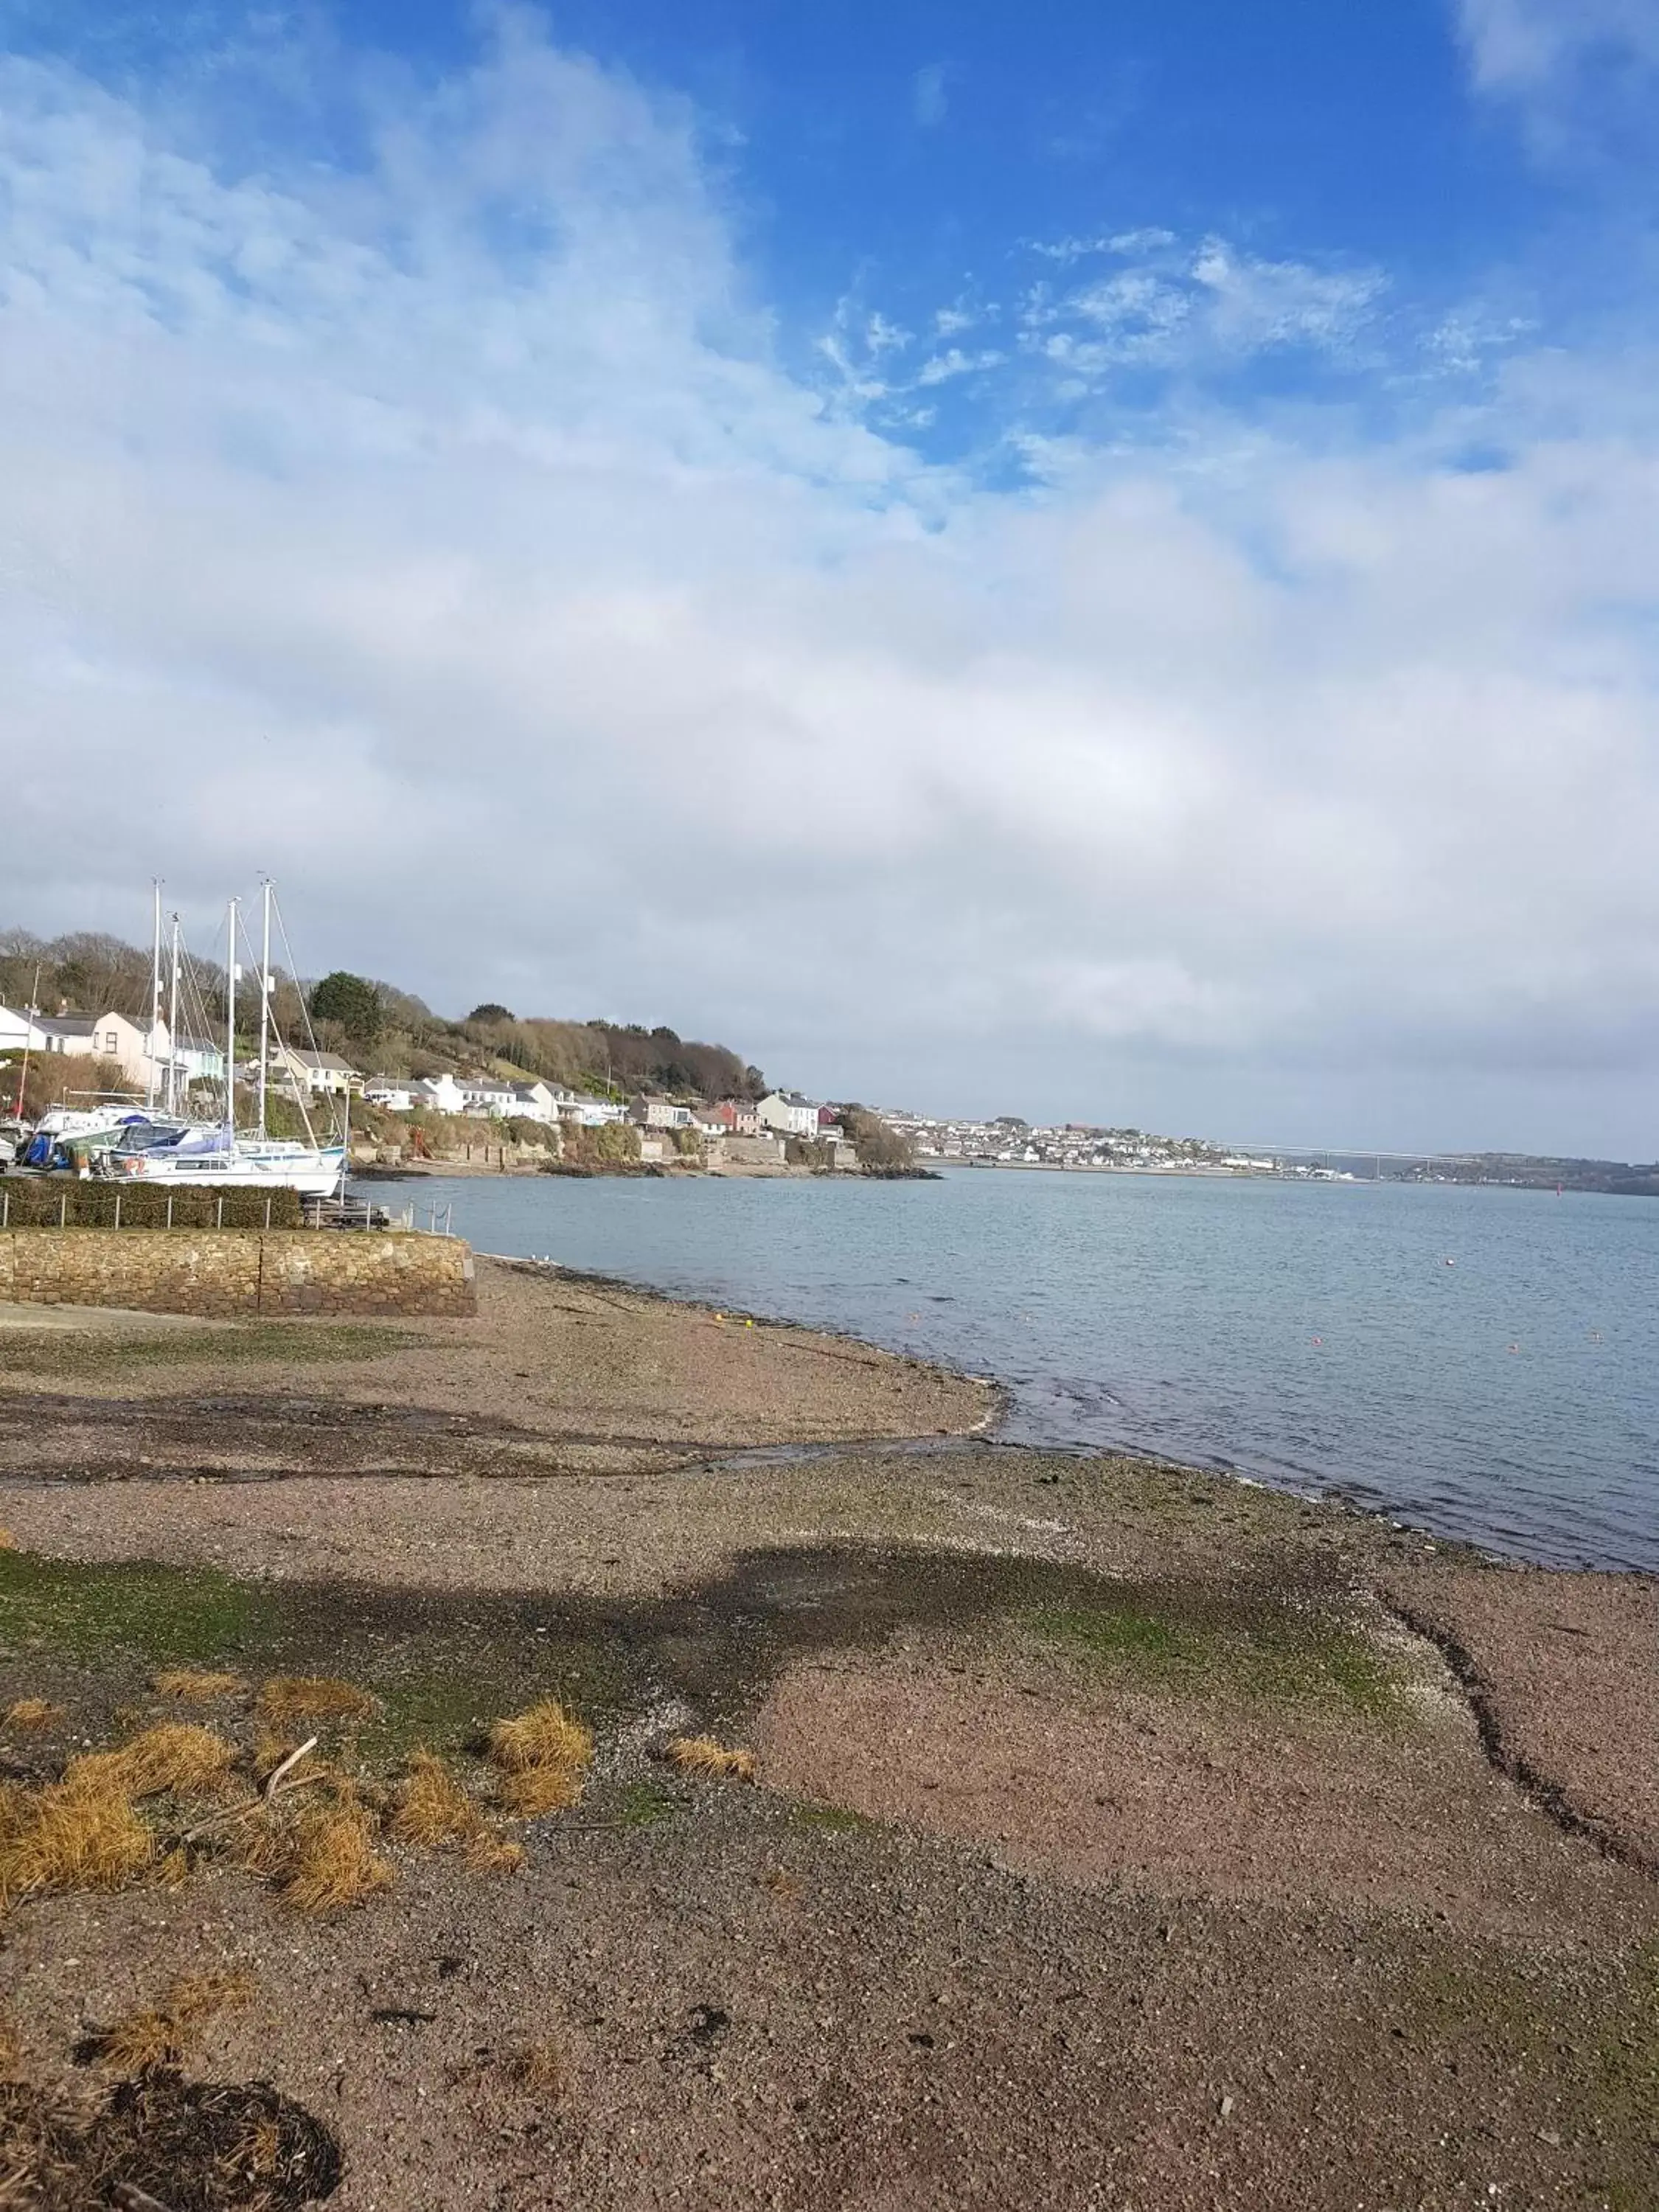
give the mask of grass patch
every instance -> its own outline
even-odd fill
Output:
[[[1353,1624],[1328,1609],[1141,1589],[1066,1606],[1040,1608],[1024,1615],[1025,1626],[1042,1641],[1131,1679],[1153,1686],[1195,1694],[1225,1694],[1286,1704],[1325,1704],[1377,1718],[1389,1717],[1400,1709],[1401,1685],[1397,1669]]]
[[[375,1822],[364,1807],[347,1802],[314,1810],[301,1817],[295,1831],[281,1893],[284,1901],[299,1911],[314,1914],[331,1911],[360,1902],[393,1882],[393,1869],[375,1850]]]
[[[228,1671],[183,1668],[157,1671],[151,1678],[150,1686],[156,1694],[186,1702],[212,1702],[242,1692],[248,1686],[241,1675]]]
[[[501,1804],[513,1815],[527,1820],[573,1806],[580,1800],[593,1753],[592,1732],[568,1714],[556,1698],[544,1698],[517,1715],[496,1722],[489,1733],[489,1757],[498,1771],[497,1788]]]
[[[790,1820],[794,1826],[811,1832],[847,1834],[868,1832],[878,1825],[867,1817],[845,1808],[814,1801],[799,1801],[790,1809]]]
[[[183,1570],[147,1562],[114,1565],[84,1565],[15,1552],[0,1552],[0,1624],[12,1648],[46,1646],[81,1659],[96,1659],[113,1650],[130,1650],[152,1660],[195,1661],[216,1657],[226,1648],[270,1632],[276,1619],[276,1606],[268,1593],[208,1568]]]
[[[257,1710],[260,1719],[275,1730],[299,1723],[315,1721],[338,1727],[354,1727],[374,1717],[380,1711],[380,1700],[356,1685],[336,1678],[320,1676],[285,1676],[270,1679],[260,1689]]]
[[[0,1351],[0,1375],[91,1376],[138,1368],[167,1368],[193,1364],[313,1364],[369,1359],[423,1346],[428,1340],[386,1324],[273,1321],[153,1330],[129,1335],[88,1331],[9,1332]]]
[[[125,2076],[136,2075],[155,2065],[178,2065],[197,2042],[206,2021],[222,2010],[246,2006],[256,1994],[258,1984],[252,1972],[239,1971],[185,1976],[174,1980],[160,2008],[138,2009],[90,2039],[87,2055],[106,2071]]]
[[[754,1753],[747,1750],[728,1748],[708,1736],[676,1738],[666,1746],[664,1754],[667,1760],[683,1771],[701,1776],[733,1778],[753,1783],[757,1778]]]
[[[31,1730],[49,1727],[63,1717],[63,1709],[46,1699],[37,1697],[27,1697],[15,1700],[6,1711],[1,1725],[9,1729]]]
[[[610,1806],[617,1826],[626,1828],[648,1828],[665,1821],[684,1808],[686,1800],[650,1782],[635,1782],[623,1786],[616,1792]]]

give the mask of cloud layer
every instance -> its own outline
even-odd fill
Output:
[[[1371,347],[1389,279],[1158,234],[1049,252],[1050,289],[1000,340],[947,307],[928,341],[863,325],[819,379],[791,373],[689,108],[551,45],[534,17],[507,14],[471,70],[423,88],[345,73],[355,159],[226,149],[187,101],[135,105],[69,70],[13,59],[0,76],[0,648],[10,675],[3,921],[138,927],[153,872],[197,911],[266,867],[316,958],[392,975],[438,1001],[638,1017],[722,1034],[780,1075],[823,1091],[1327,1140],[1565,1144],[1647,1152],[1659,995],[1659,799],[1652,597],[1659,448],[1650,362],[1508,347],[1480,389],[1437,386],[1382,440],[1342,407],[1247,406],[1205,384],[1214,356]],[[1084,439],[1010,409],[993,455],[924,459],[849,385],[941,386],[1066,337],[1097,396],[1146,348],[1178,375],[1154,422]]]

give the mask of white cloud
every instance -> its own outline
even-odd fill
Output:
[[[912,79],[912,108],[916,123],[924,129],[935,128],[945,121],[949,105],[947,90],[948,71],[944,64],[933,63],[919,69]]]
[[[1000,365],[1006,359],[1005,355],[994,349],[986,349],[971,356],[953,346],[943,354],[932,356],[923,364],[917,375],[916,382],[923,386],[939,384],[963,375],[986,371]]]
[[[1211,328],[1224,348],[1255,351],[1291,345],[1307,345],[1331,351],[1346,350],[1355,340],[1387,284],[1378,270],[1324,271],[1294,261],[1273,261],[1242,255],[1218,239],[1207,240],[1193,264],[1193,278],[1212,298]]]
[[[1651,0],[1457,0],[1459,24],[1478,86],[1486,90],[1511,92],[1540,87],[1588,58],[1599,58],[1651,67],[1659,66],[1659,9]]]
[[[779,1073],[823,1089],[963,1098],[1219,1127],[1240,1079],[1289,1135],[1636,1145],[1648,1127],[1659,989],[1659,719],[1648,580],[1659,572],[1659,413],[1646,364],[1510,353],[1492,399],[1388,445],[1312,444],[1193,403],[1179,452],[1025,438],[1044,488],[1000,494],[872,434],[781,368],[684,109],[549,45],[525,17],[507,17],[477,70],[392,109],[363,89],[367,167],[205,155],[167,111],[143,112],[66,71],[9,63],[0,88],[0,647],[9,688],[3,921],[139,928],[149,874],[202,910],[263,866],[283,879],[304,952],[399,978],[435,1000],[631,1014],[724,1033]],[[1187,255],[1177,295],[1214,344],[1354,346],[1376,286],[1213,246]],[[832,337],[853,378],[890,386],[915,343],[900,326],[848,306]],[[1166,308],[1103,293],[1032,339],[1112,348]],[[1435,1126],[1401,1130],[1384,1065],[1441,1085]],[[1447,457],[1481,434],[1510,461],[1462,474]]]

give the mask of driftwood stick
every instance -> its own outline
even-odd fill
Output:
[[[134,2185],[127,2183],[117,2183],[112,2191],[112,2199],[118,2212],[170,2212],[170,2208]]]
[[[267,1778],[264,1787],[264,1795],[267,1804],[272,1800],[283,1779],[295,1765],[316,1747],[319,1738],[313,1734],[281,1761]]]

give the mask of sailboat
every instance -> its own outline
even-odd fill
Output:
[[[124,1181],[181,1187],[291,1188],[310,1196],[331,1197],[341,1186],[348,1157],[345,1139],[319,1144],[303,1101],[300,1106],[309,1142],[272,1137],[266,1127],[267,1073],[272,1030],[270,939],[274,885],[267,879],[263,887],[263,929],[258,974],[260,1014],[257,1117],[253,1129],[239,1131],[235,1116],[235,1020],[239,901],[230,900],[227,956],[227,1036],[224,1115],[222,1122],[192,1122],[153,1117],[111,1146],[105,1156],[107,1172]],[[168,1086],[175,1109],[178,1103],[177,1004],[179,964],[176,921],[173,958],[173,1022],[169,1028]],[[160,1029],[161,969],[158,907],[152,1034]]]

